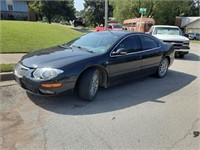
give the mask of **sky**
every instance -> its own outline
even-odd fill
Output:
[[[84,0],[74,0],[74,5],[77,11],[83,10],[84,9],[83,2],[84,4]]]

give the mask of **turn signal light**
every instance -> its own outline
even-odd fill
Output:
[[[42,87],[49,88],[57,88],[61,86],[63,84],[59,83],[55,83],[51,84],[41,84]]]

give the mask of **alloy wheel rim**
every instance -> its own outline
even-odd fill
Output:
[[[99,83],[99,79],[97,74],[95,74],[92,79],[90,91],[91,96],[94,96],[96,94],[98,87]]]
[[[167,73],[168,63],[166,59],[164,59],[161,63],[159,69],[159,73],[161,76],[165,75],[166,71]]]

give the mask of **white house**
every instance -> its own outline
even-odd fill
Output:
[[[185,30],[183,31],[186,33],[200,33],[200,17],[182,17],[181,19],[181,23],[180,27]]]
[[[0,9],[1,19],[4,20],[27,20],[29,11],[28,9],[27,0],[0,0]]]

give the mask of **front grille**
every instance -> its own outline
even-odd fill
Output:
[[[29,68],[26,67],[20,64],[17,64],[15,67],[14,73],[17,77],[22,78],[29,69]]]
[[[162,41],[164,42],[172,44],[174,47],[175,48],[181,48],[183,45],[183,41]]]

